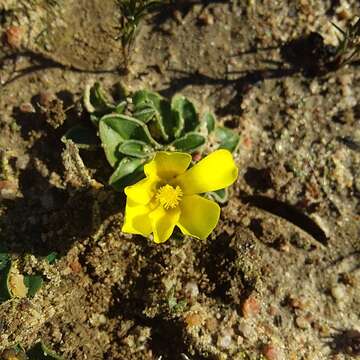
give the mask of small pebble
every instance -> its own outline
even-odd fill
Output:
[[[284,358],[283,352],[279,348],[274,345],[270,344],[268,344],[264,346],[262,350],[262,354],[264,355],[267,360],[283,360]]]
[[[345,298],[346,294],[346,289],[344,285],[339,284],[334,286],[331,289],[331,294],[336,301],[339,302],[340,302]]]
[[[12,200],[16,198],[16,196],[18,188],[17,184],[15,182],[7,180],[2,180],[4,181],[0,181],[0,199]]]
[[[19,48],[21,44],[22,32],[21,28],[17,26],[11,26],[5,30],[4,39],[8,46],[9,46],[12,48]]]
[[[55,99],[55,95],[52,93],[48,91],[41,91],[39,94],[39,104],[44,107],[48,107],[53,100]]]
[[[295,309],[297,309],[304,310],[306,307],[306,303],[300,298],[296,297],[292,295],[290,295],[288,299],[288,302],[291,307]]]
[[[185,317],[185,322],[189,328],[190,327],[200,326],[202,322],[202,317],[198,314],[191,313]]]
[[[317,80],[313,80],[310,85],[310,92],[313,94],[317,94],[319,91],[319,84]]]
[[[208,318],[205,323],[206,327],[211,333],[215,332],[218,327],[218,322],[215,318],[211,317],[212,318]]]
[[[79,261],[77,260],[74,261],[69,264],[69,266],[74,273],[80,273],[82,269],[82,267]]]
[[[301,316],[297,316],[295,320],[296,326],[300,328],[301,329],[308,329],[309,327],[309,323],[305,317],[300,315]]]
[[[248,298],[247,298],[243,304],[242,308],[242,312],[244,317],[247,318],[253,317],[259,314],[260,310],[260,306],[258,302],[255,297],[251,296]]]
[[[185,285],[185,289],[184,291],[187,298],[194,299],[199,295],[199,290],[196,282],[190,281]]]
[[[289,243],[287,242],[281,242],[279,245],[279,250],[286,253],[290,252],[291,249]]]
[[[29,155],[25,154],[26,155],[19,156],[16,160],[16,168],[22,170],[24,170],[27,166],[29,162],[30,158]]]
[[[214,24],[214,19],[213,15],[212,15],[207,12],[203,12],[202,14],[198,16],[198,20],[201,26],[202,25],[209,26]]]
[[[219,335],[217,342],[217,345],[222,348],[225,349],[229,348],[232,342],[232,337],[230,333],[231,332],[225,331]]]
[[[256,332],[253,327],[249,324],[243,319],[240,320],[239,328],[238,326],[239,331],[245,338],[249,339],[256,340],[257,336]]]
[[[336,15],[338,16],[339,20],[347,20],[351,18],[352,14],[351,10],[348,4],[346,3],[342,3],[336,10]]]
[[[244,338],[241,336],[237,336],[237,341],[236,341],[238,346],[241,346],[244,342]]]
[[[175,10],[173,13],[173,14],[174,19],[179,23],[177,24],[182,24],[183,22],[183,20],[181,12],[179,10]]]
[[[35,109],[32,104],[27,102],[28,103],[22,103],[19,108],[19,110],[23,113],[35,113]]]
[[[173,28],[171,23],[166,23],[162,25],[162,31],[170,35],[174,35],[174,33]]]
[[[279,314],[279,310],[274,306],[273,305],[269,305],[269,307],[267,311],[269,315],[274,316],[275,316]]]
[[[194,161],[196,162],[201,160],[202,156],[200,153],[195,152],[192,156],[193,160]]]

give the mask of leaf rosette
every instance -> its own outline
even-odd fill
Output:
[[[140,90],[128,95],[123,88],[117,102],[110,99],[98,82],[87,88],[84,95],[84,105],[90,116],[90,120],[96,128],[107,159],[114,171],[109,180],[109,184],[121,191],[127,186],[136,182],[145,176],[143,171],[144,165],[150,161],[158,151],[172,151],[188,153],[193,155],[193,162],[199,160],[212,151],[219,149],[226,149],[233,153],[238,147],[240,136],[235,131],[220,124],[213,113],[207,112],[200,116],[193,102],[181,94],[176,94],[170,101],[157,93],[147,90]],[[81,149],[89,151],[98,148],[99,144],[94,137],[94,133],[89,127],[77,126],[68,131],[65,135],[63,140],[70,139]],[[227,191],[220,190],[215,193],[209,193],[208,196],[219,202],[225,202],[227,198]]]

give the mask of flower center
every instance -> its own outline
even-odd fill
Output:
[[[171,209],[177,207],[182,197],[183,193],[180,187],[176,186],[175,188],[170,185],[167,184],[159,188],[158,192],[157,190],[156,198],[160,203],[166,210]]]

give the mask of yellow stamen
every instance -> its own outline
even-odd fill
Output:
[[[178,206],[183,194],[182,190],[179,186],[173,187],[172,186],[167,184],[167,185],[162,186],[158,191],[156,195],[156,198],[160,203],[166,210],[174,208]]]

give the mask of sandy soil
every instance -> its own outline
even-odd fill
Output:
[[[117,359],[196,360],[201,359],[338,360],[359,358],[360,332],[360,74],[358,62],[326,74],[317,74],[286,56],[286,44],[314,32],[321,34],[328,46],[337,46],[338,34],[331,21],[344,28],[355,19],[358,9],[356,0],[326,1],[211,1],[205,4],[184,0],[150,15],[142,25],[132,54],[128,73],[121,72],[122,52],[116,37],[119,14],[113,0],[66,1],[62,0],[3,0],[0,4],[0,29],[3,35],[0,51],[0,150],[2,169],[0,181],[0,249],[11,254],[20,272],[28,274],[42,273],[46,282],[34,298],[15,298],[0,305],[0,351],[19,343],[28,348],[41,339],[66,359]],[[88,188],[66,164],[62,136],[73,124],[89,120],[81,102],[84,88],[97,80],[111,91],[120,83],[131,91],[145,88],[158,91],[168,97],[180,92],[193,100],[200,110],[215,111],[218,119],[240,133],[241,141],[236,158],[241,173],[227,204],[223,206],[221,220],[212,236],[207,241],[171,239],[163,245],[157,245],[144,238],[121,233],[125,197],[107,186],[97,190]],[[92,176],[105,185],[111,171],[102,152],[82,152],[82,157]],[[54,250],[60,254],[57,261],[49,265],[44,257]],[[295,59],[301,59],[308,50],[304,47],[296,50]]]

